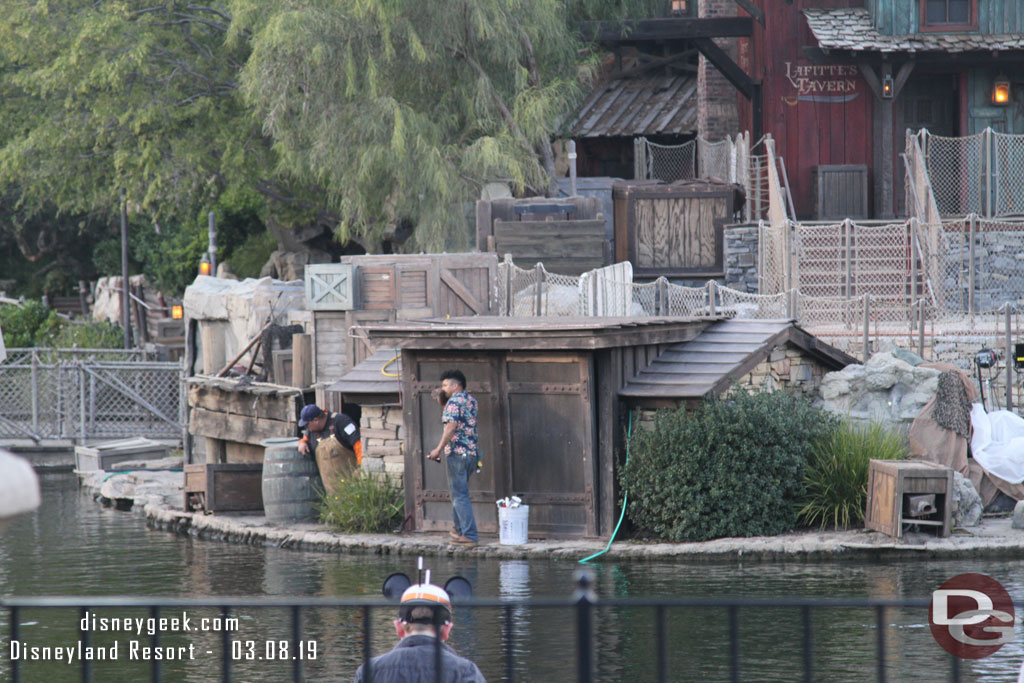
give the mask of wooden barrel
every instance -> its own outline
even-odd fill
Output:
[[[339,479],[349,476],[357,468],[356,456],[354,451],[342,445],[332,434],[327,438],[320,441],[316,450],[316,461],[322,482],[327,492],[333,494]]]
[[[287,521],[307,519],[316,516],[316,504],[319,500],[320,481],[316,463],[313,458],[298,451],[298,440],[294,438],[273,438],[262,441],[265,448],[262,481],[262,492],[265,515],[268,521]]]

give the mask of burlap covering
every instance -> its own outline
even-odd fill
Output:
[[[970,414],[970,404],[978,398],[978,392],[969,378],[957,367],[948,363],[921,363],[921,367],[940,369],[939,391],[925,406],[919,416],[914,421],[909,432],[909,445],[910,457],[925,459],[951,468],[969,478],[981,497],[983,505],[987,507],[1001,491],[1015,500],[1024,500],[1024,484],[1012,484],[987,472],[974,460],[968,457]]]
[[[353,472],[357,466],[357,460],[354,451],[343,446],[332,434],[330,437],[321,440],[316,449],[315,455],[322,482],[327,492],[333,494],[335,490],[337,481],[342,475],[347,475]]]

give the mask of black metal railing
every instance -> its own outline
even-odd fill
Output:
[[[654,670],[658,681],[678,680],[681,673],[670,671],[666,621],[668,611],[692,607],[726,611],[728,631],[728,676],[731,681],[743,680],[740,655],[742,647],[739,619],[742,610],[780,608],[795,611],[794,623],[801,623],[802,679],[809,682],[821,676],[815,670],[813,615],[814,610],[856,609],[873,611],[875,633],[874,660],[876,681],[887,681],[887,611],[901,609],[928,610],[929,599],[905,599],[747,598],[685,597],[673,598],[600,598],[595,596],[590,575],[581,572],[574,595],[565,599],[501,600],[472,600],[456,605],[460,615],[465,610],[497,610],[502,616],[506,637],[503,643],[504,680],[516,681],[514,625],[516,609],[572,610],[576,635],[575,665],[578,682],[596,681],[595,615],[610,609],[639,610],[653,615]],[[306,657],[302,657],[303,639],[303,611],[309,609],[351,609],[362,617],[361,659],[365,666],[371,661],[374,646],[373,615],[377,610],[393,615],[396,604],[379,600],[308,597],[250,597],[165,598],[145,597],[13,597],[0,599],[0,610],[8,612],[9,643],[20,642],[19,624],[24,610],[51,609],[77,609],[83,624],[90,610],[147,609],[150,619],[159,620],[164,610],[217,609],[223,626],[232,626],[233,615],[244,609],[278,609],[290,612],[289,639],[274,646],[291,653],[291,680],[303,681]],[[229,627],[220,631],[220,681],[232,681],[233,669],[239,658],[239,639]],[[17,683],[22,680],[21,660],[8,656],[9,680]],[[162,661],[154,658],[149,663],[150,681],[163,681]],[[81,681],[93,681],[92,662],[84,658],[79,664]],[[960,681],[960,660],[949,656],[949,679]],[[150,629],[149,647],[161,647],[161,629]],[[91,647],[91,630],[79,628],[82,647]],[[364,680],[372,681],[372,670],[365,671]],[[754,679],[758,673],[749,670],[747,678]]]

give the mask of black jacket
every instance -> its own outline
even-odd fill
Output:
[[[445,644],[441,644],[442,658],[442,676],[438,679],[435,674],[435,655],[436,639],[432,636],[416,634],[403,638],[392,651],[371,660],[373,683],[434,683],[439,680],[445,683],[487,683],[474,663],[457,655],[454,650]],[[366,683],[364,665],[359,667],[355,679],[356,683]]]

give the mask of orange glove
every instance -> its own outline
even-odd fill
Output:
[[[362,458],[362,447],[361,440],[356,442],[353,449],[356,457],[357,466],[361,466]]]

